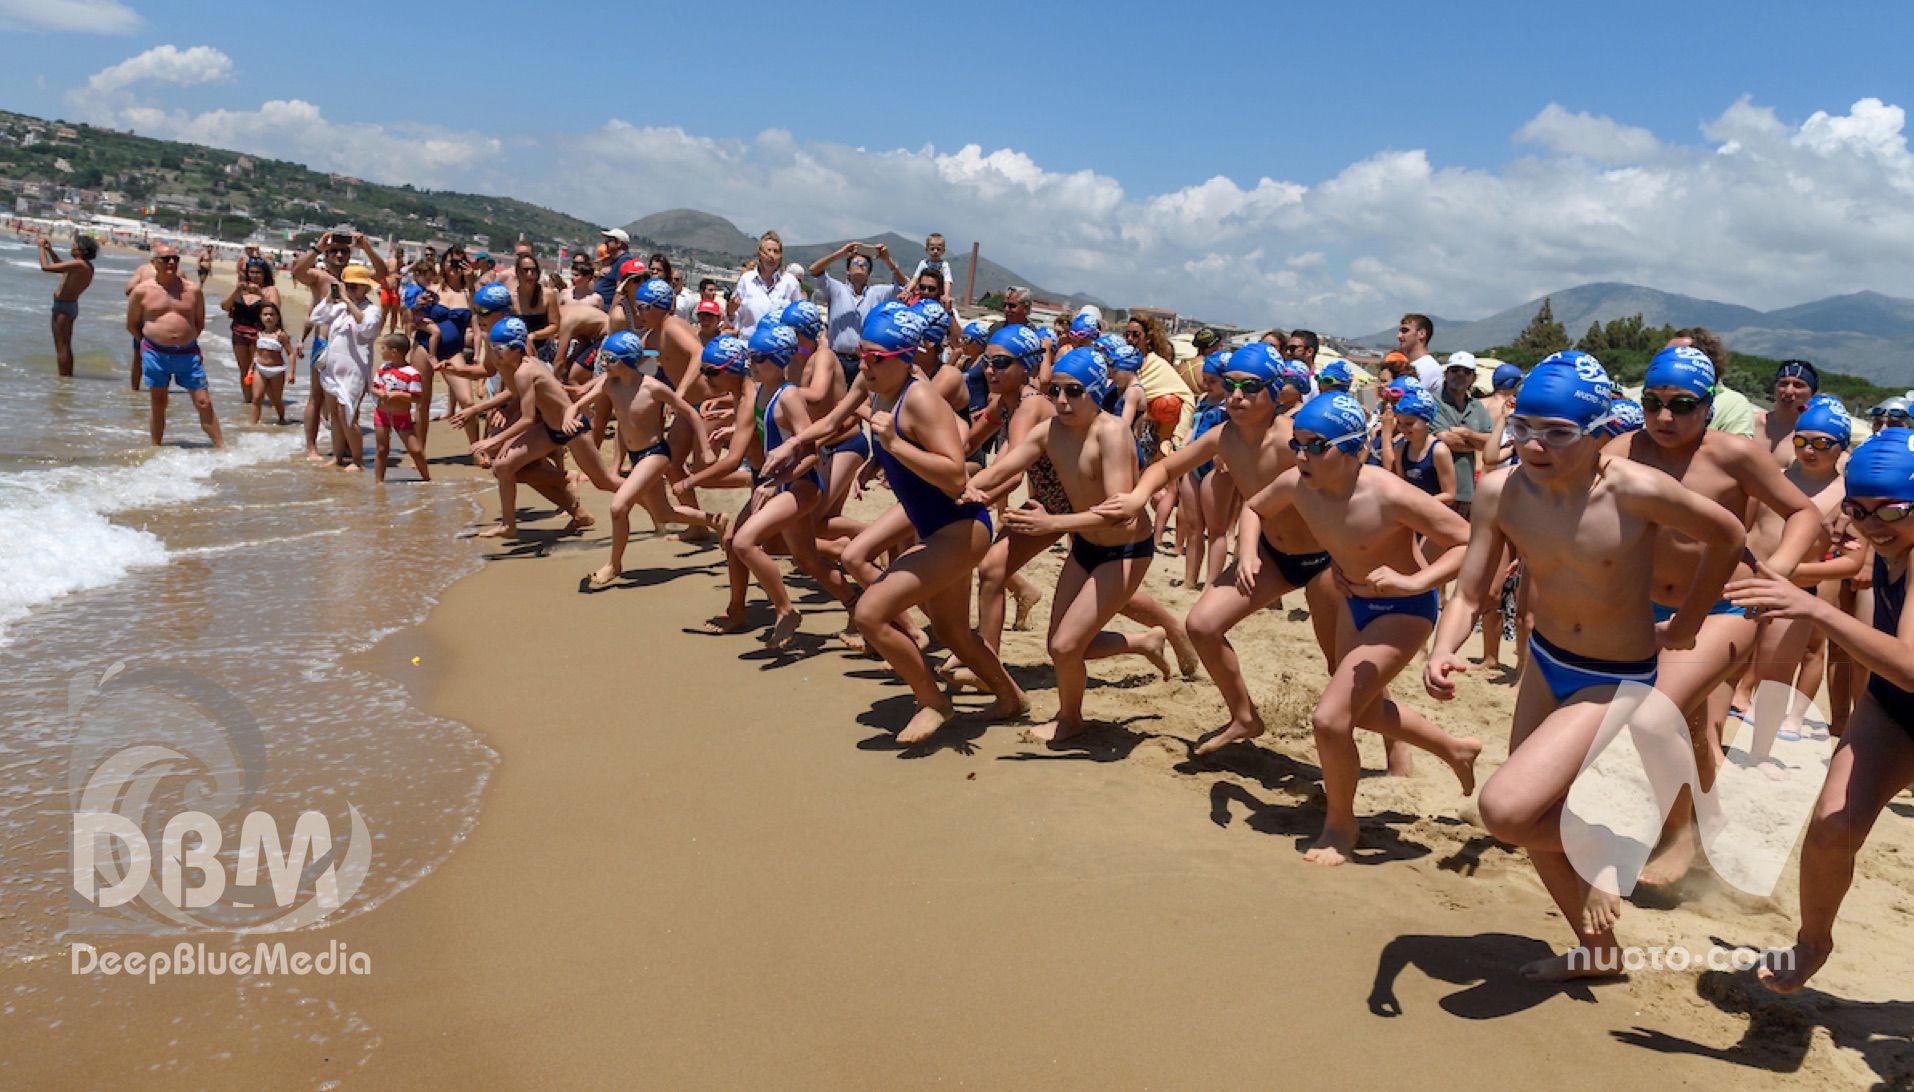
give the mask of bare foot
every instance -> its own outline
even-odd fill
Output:
[[[948,678],[963,667],[957,655],[953,652],[947,655],[935,668],[935,673],[942,677]]]
[[[581,507],[574,512],[570,520],[561,533],[566,535],[579,534],[595,525],[596,519]]]
[[[1587,978],[1611,978],[1623,975],[1622,954],[1618,947],[1611,945],[1596,949],[1581,946],[1561,955],[1534,961],[1523,966],[1519,973],[1526,982],[1563,982]]]
[[[1167,633],[1162,627],[1153,627],[1147,632],[1144,646],[1140,651],[1143,656],[1159,670],[1164,681],[1170,681],[1173,669],[1164,653],[1167,642]]]
[[[603,588],[613,583],[620,577],[621,573],[617,568],[608,563],[590,575],[589,580],[590,585],[595,588]]]
[[[903,730],[899,732],[897,739],[899,743],[910,744],[921,742],[930,737],[955,715],[954,708],[948,705],[941,707],[928,707],[920,708]]]
[[[1352,856],[1356,838],[1356,830],[1352,827],[1347,830],[1337,829],[1327,824],[1316,842],[1304,855],[1304,861],[1326,867],[1340,866]]]
[[[1479,740],[1472,737],[1466,737],[1457,740],[1447,761],[1458,778],[1462,793],[1466,797],[1472,795],[1475,787],[1475,764],[1483,749],[1483,745]]]
[[[839,633],[836,638],[849,650],[860,655],[871,655],[868,645],[861,633],[854,627],[850,627]]]
[[[1619,896],[1591,884],[1584,898],[1582,928],[1582,934],[1592,936],[1606,934],[1612,930],[1621,913],[1622,905]]]
[[[1696,851],[1695,833],[1691,824],[1683,823],[1658,845],[1639,875],[1638,883],[1653,886],[1666,886],[1680,881],[1691,868]]]
[[[494,527],[478,533],[475,537],[485,538],[517,539],[515,524],[506,524],[502,523]]]
[[[349,473],[358,473],[363,472],[363,467],[356,463],[349,463],[339,468],[342,472]]]
[[[1058,742],[1079,734],[1086,728],[1082,720],[1067,721],[1059,718],[1030,728],[1028,733],[1037,739],[1048,742]]]
[[[957,688],[965,688],[982,691],[988,689],[977,675],[968,668],[960,665],[942,676],[950,687]]]
[[[802,621],[802,614],[794,610],[787,615],[782,615],[778,617],[773,627],[763,639],[768,648],[782,649],[790,643],[798,631]]]
[[[676,540],[688,544],[707,543],[723,533],[723,523],[714,535],[714,530],[698,526],[689,527],[675,535]],[[728,523],[728,516],[720,518]]]
[[[1233,721],[1198,745],[1195,751],[1196,755],[1207,755],[1238,741],[1244,741],[1260,737],[1265,731],[1264,725],[1259,721],[1245,724]]]
[[[702,626],[702,631],[708,634],[721,635],[733,633],[742,628],[745,624],[745,620],[742,614],[734,615],[728,612],[707,620]]]
[[[479,454],[472,456],[474,465],[479,468],[484,469],[489,469],[492,465],[492,460],[489,455]]]
[[[998,722],[1016,719],[1026,716],[1030,709],[1030,702],[1025,694],[1018,692],[1014,698],[999,698],[979,715],[987,722]]]
[[[1015,631],[1022,632],[1027,630],[1029,617],[1034,607],[1042,602],[1042,593],[1033,586],[1027,594],[1019,593],[1013,589],[1012,594],[1016,604],[1014,618],[1011,628]]]
[[[1414,775],[1413,748],[1401,742],[1385,740],[1385,766],[1386,776],[1395,777],[1410,777]]]
[[[1792,993],[1802,988],[1807,982],[1827,961],[1831,954],[1831,947],[1815,946],[1799,941],[1791,949],[1764,952],[1762,964],[1757,970],[1757,978],[1769,989],[1778,993]]]
[[[309,450],[305,456],[306,461],[315,463],[327,461],[327,457],[314,450]]]
[[[1171,646],[1181,674],[1186,681],[1194,681],[1200,678],[1203,666],[1194,645],[1185,634],[1179,642],[1175,635],[1171,635]]]

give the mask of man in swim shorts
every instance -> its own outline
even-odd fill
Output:
[[[153,246],[151,264],[156,274],[129,294],[126,329],[139,340],[142,377],[150,393],[150,433],[153,446],[162,444],[170,386],[176,382],[189,394],[205,431],[216,449],[225,447],[218,420],[212,406],[197,338],[205,325],[205,303],[199,287],[179,275],[179,254],[170,244],[158,243]]]
[[[59,262],[51,242],[45,236],[39,239],[40,268],[45,272],[59,274],[62,279],[55,291],[52,307],[51,328],[55,347],[58,375],[71,378],[75,370],[72,348],[72,331],[77,318],[79,298],[90,285],[94,275],[93,260],[98,254],[98,242],[90,235],[78,235],[73,240],[70,260]]]

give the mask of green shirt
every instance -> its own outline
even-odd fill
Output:
[[[1451,428],[1459,427],[1486,435],[1493,431],[1493,422],[1485,406],[1477,398],[1469,397],[1460,409],[1450,403],[1445,393],[1436,397],[1437,407],[1432,430],[1439,433]],[[1456,499],[1459,504],[1472,502],[1475,482],[1476,451],[1451,445],[1456,481]]]

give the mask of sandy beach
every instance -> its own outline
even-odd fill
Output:
[[[1265,611],[1234,634],[1271,733],[1252,747],[1194,759],[1191,744],[1225,718],[1208,682],[1163,681],[1141,660],[1094,663],[1086,713],[1104,726],[1055,749],[1012,727],[957,721],[926,747],[901,750],[890,737],[911,713],[909,694],[878,662],[849,656],[830,640],[843,614],[799,579],[807,629],[792,651],[767,652],[749,632],[721,638],[693,632],[722,602],[723,561],[717,550],[636,534],[623,584],[585,594],[583,577],[604,560],[606,496],[587,495],[601,528],[567,539],[542,507],[516,544],[486,545],[483,570],[453,585],[422,626],[394,634],[366,657],[432,713],[472,725],[501,756],[475,830],[439,869],[380,907],[298,939],[370,954],[371,976],[257,981],[178,978],[159,983],[72,975],[59,957],[7,969],[9,1025],[26,1030],[0,1067],[6,1087],[470,1088],[999,1088],[1468,1087],[1899,1087],[1914,1078],[1914,808],[1901,796],[1862,853],[1832,962],[1804,994],[1780,999],[1743,972],[1645,971],[1620,982],[1562,989],[1522,984],[1515,968],[1563,946],[1568,934],[1522,857],[1486,837],[1448,771],[1423,755],[1413,778],[1383,778],[1376,738],[1364,737],[1363,836],[1354,865],[1322,871],[1299,856],[1322,818],[1308,718],[1324,674],[1304,616]],[[1780,946],[1793,936],[1794,866],[1773,898],[1743,896],[1699,868],[1672,909],[1625,908],[1624,944]],[[1444,708],[1400,683],[1395,692],[1451,730],[1485,739],[1483,776],[1505,755],[1512,690],[1473,673]],[[1038,610],[1029,632],[1006,634],[1006,659],[1044,717],[1054,708]],[[1163,561],[1147,588],[1180,615],[1193,600]],[[1060,559],[1047,553],[1026,572],[1048,591]],[[150,1049],[169,1043],[189,1060],[152,1069]],[[438,429],[434,454],[451,456],[452,429]],[[754,590],[753,623],[770,616]]]

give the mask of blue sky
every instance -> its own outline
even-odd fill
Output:
[[[1802,10],[1777,4],[1432,5],[1194,5],[1183,11],[1133,3],[993,9],[948,5],[580,5],[559,19],[538,5],[473,3],[434,13],[385,4],[151,4],[143,0],[0,0],[13,64],[0,71],[0,106],[258,151],[374,178],[510,194],[611,222],[686,203],[803,240],[891,228],[911,234],[940,228],[1053,286],[1246,321],[1380,327],[1406,308],[1471,317],[1589,279],[1624,279],[1766,307],[1869,286],[1894,293],[1914,228],[1878,209],[1905,202],[1914,172],[1900,137],[1913,6]],[[1815,251],[1787,273],[1752,271],[1777,249]]]

